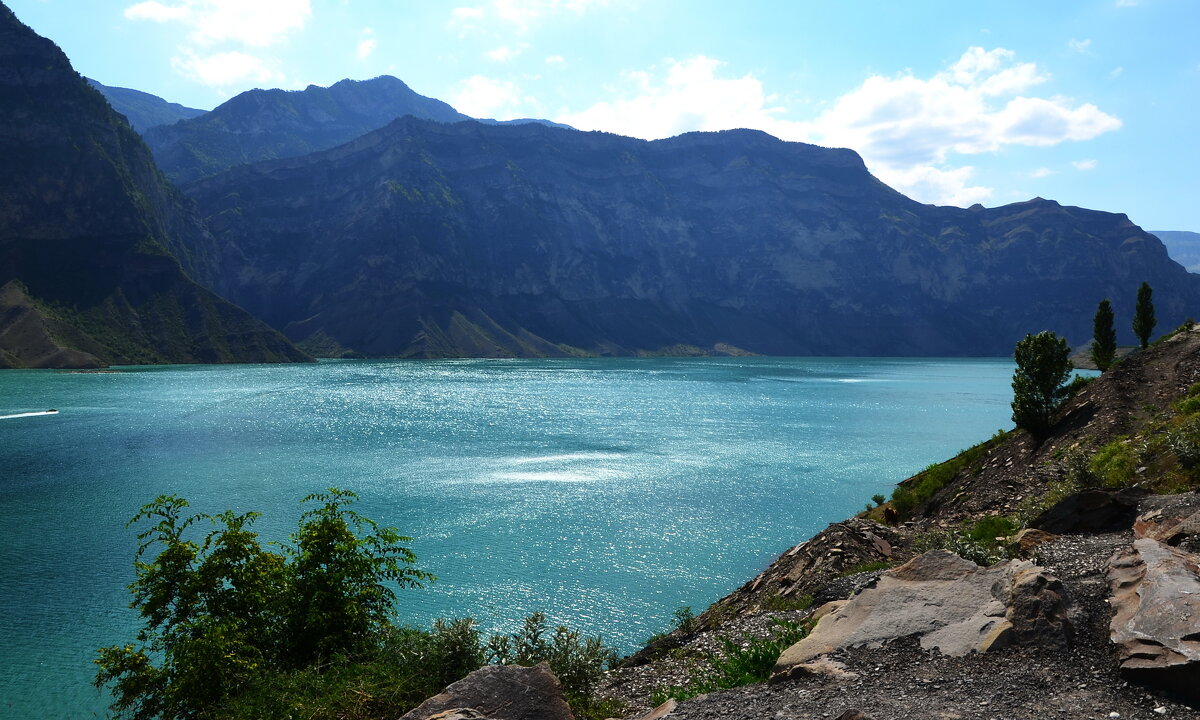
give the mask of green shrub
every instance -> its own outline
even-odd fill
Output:
[[[570,704],[577,715],[590,715],[595,701],[595,695],[605,669],[616,661],[615,651],[603,645],[600,637],[584,638],[578,632],[560,625],[550,634],[544,614],[534,613],[526,619],[520,631],[509,636],[495,635],[488,641],[487,652],[492,663],[531,666],[546,661],[557,677]]]
[[[585,638],[563,626],[548,634],[544,616],[534,613],[518,633],[484,647],[473,619],[437,620],[430,631],[394,625],[396,597],[391,587],[413,587],[433,577],[414,568],[415,556],[399,543],[409,541],[391,528],[384,528],[346,507],[356,499],[353,493],[332,489],[303,499],[316,505],[303,513],[292,544],[266,551],[251,528],[259,514],[187,515],[188,502],[175,496],[163,496],[143,507],[129,524],[150,525],[140,533],[132,604],[145,622],[134,643],[98,650],[96,685],[113,690],[112,714],[140,720],[187,718],[238,720],[303,717],[309,720],[362,720],[398,716],[480,667],[489,651],[501,661],[529,665],[547,661],[559,679],[577,717],[587,720],[620,714],[618,706],[594,699],[601,674],[616,655],[597,638]]]
[[[971,562],[984,567],[993,565],[1008,558],[1009,552],[997,543],[975,540],[965,531],[931,531],[917,536],[913,540],[912,547],[915,552],[922,553],[934,550],[948,550]]]
[[[1169,450],[1176,456],[1183,467],[1190,469],[1200,464],[1200,417],[1189,417],[1177,426],[1168,431],[1166,435],[1166,444]]]
[[[1181,415],[1195,415],[1200,413],[1200,397],[1190,393],[1187,397],[1175,404],[1175,408]]]
[[[1089,465],[1090,472],[1097,477],[1105,487],[1123,487],[1132,483],[1138,462],[1134,451],[1126,441],[1118,439],[1106,444],[1097,451]]]
[[[768,638],[743,636],[740,642],[728,637],[720,637],[721,652],[706,655],[707,669],[696,669],[686,685],[660,687],[651,696],[651,703],[657,705],[671,698],[679,701],[717,690],[726,689],[763,682],[769,678],[772,668],[784,650],[807,636],[813,625],[792,623],[776,620],[776,631]]]
[[[1017,523],[1008,517],[996,515],[990,515],[979,519],[972,527],[968,534],[969,539],[978,542],[990,542],[1002,537],[1007,537],[1015,534],[1018,529]]]

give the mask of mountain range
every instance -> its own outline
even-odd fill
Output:
[[[1162,243],[1119,214],[1063,206],[1042,198],[995,208],[920,205],[875,179],[855,152],[784,141],[750,130],[687,134],[657,142],[576,130],[544,121],[476,121],[388,76],[296,91],[249,90],[206,113],[131,91],[83,81],[52,42],[38,37],[4,8],[0,80],[0,148],[13,170],[0,179],[0,362],[11,365],[303,359],[305,355],[242,308],[315,354],[419,357],[694,354],[1006,355],[1023,334],[1050,328],[1083,345],[1098,300],[1112,299],[1123,343],[1133,341],[1126,313],[1142,280],[1152,284],[1161,329],[1196,313],[1200,280],[1169,259]]]
[[[1164,231],[1156,230],[1150,232],[1161,240],[1166,247],[1171,257],[1193,273],[1200,272],[1200,233],[1185,231]]]
[[[207,232],[184,197],[160,175],[143,141],[75,71],[59,48],[24,25],[0,3],[0,153],[6,171],[0,174],[0,367],[92,367],[114,363],[272,361],[307,359],[304,354],[259,320],[188,279],[173,253],[209,242]]]
[[[751,130],[688,134],[658,142],[530,125],[508,127],[466,122],[447,124],[407,117],[337,148],[296,158],[248,165],[187,185],[217,244],[192,248],[207,263],[192,268],[196,277],[297,340],[329,342],[368,355],[430,356],[664,352],[688,345],[705,351],[730,346],[764,354],[906,355],[1005,355],[1024,333],[1049,327],[1084,343],[1099,299],[1131,302],[1141,281],[1153,284],[1162,325],[1178,322],[1200,298],[1200,280],[1169,259],[1161,243],[1121,215],[1071,208],[1041,199],[990,209],[920,205],[873,178],[856,152],[788,142]]]
[[[128,88],[106,86],[95,80],[85,78],[90,85],[101,93],[115,110],[125,116],[132,128],[139,133],[145,133],[148,129],[162,125],[168,125],[205,114],[204,110],[186,107],[180,104],[170,102],[152,94]]]

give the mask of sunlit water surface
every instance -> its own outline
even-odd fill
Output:
[[[551,361],[323,362],[317,365],[140,367],[110,373],[0,372],[0,417],[0,437],[0,718],[101,716],[107,700],[90,685],[95,648],[132,640],[137,619],[127,607],[135,539],[125,524],[139,506],[163,493],[182,494],[197,511],[263,510],[258,528],[271,539],[283,539],[296,524],[301,496],[333,485],[358,492],[360,512],[411,535],[420,566],[440,578],[429,587],[401,592],[400,620],[423,625],[438,617],[472,615],[488,631],[512,628],[536,609],[629,651],[669,624],[674,609],[686,604],[698,611],[754,575],[781,551],[852,512],[908,475],[1009,425],[1010,360],[752,358],[748,359],[610,359]],[[54,408],[58,415],[24,415]]]

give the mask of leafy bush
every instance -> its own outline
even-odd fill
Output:
[[[140,720],[184,718],[223,720],[300,717],[312,720],[363,720],[400,715],[482,665],[488,653],[521,665],[549,661],[578,717],[589,718],[619,714],[619,708],[593,699],[602,671],[616,656],[596,638],[585,639],[565,626],[547,634],[544,615],[533,614],[518,633],[507,637],[507,651],[484,645],[472,619],[437,620],[429,631],[393,624],[396,597],[392,587],[413,587],[433,578],[415,568],[415,555],[399,543],[408,542],[392,528],[384,528],[348,508],[355,494],[334,488],[303,499],[316,505],[303,513],[291,544],[265,550],[252,527],[259,513],[187,514],[187,500],[166,495],[143,507],[129,524],[149,524],[139,535],[132,605],[145,621],[134,643],[98,650],[96,685],[113,690],[112,713]]]
[[[769,638],[745,636],[739,642],[727,637],[720,637],[721,651],[706,655],[707,669],[696,669],[686,685],[660,687],[651,696],[652,704],[657,705],[671,698],[680,701],[709,692],[763,682],[769,678],[771,670],[783,651],[805,637],[811,629],[811,624],[800,624],[775,620],[776,630]]]
[[[1016,522],[1008,517],[996,515],[990,515],[979,519],[972,527],[968,534],[969,539],[978,542],[990,542],[1002,537],[1007,537],[1016,533],[1019,528]]]
[[[1009,558],[1009,554],[1005,548],[994,542],[974,540],[967,531],[931,531],[917,536],[913,540],[912,547],[915,552],[922,553],[934,550],[947,550],[981,566],[990,566]]]
[[[1167,432],[1166,437],[1167,448],[1176,456],[1183,467],[1190,469],[1200,464],[1200,417],[1189,417]]]
[[[1100,448],[1093,458],[1089,465],[1089,471],[1100,480],[1101,484],[1107,487],[1123,487],[1129,485],[1133,480],[1138,462],[1135,452],[1127,441],[1119,439],[1108,443]]]

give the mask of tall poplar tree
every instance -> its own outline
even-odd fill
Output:
[[[1143,282],[1138,291],[1132,327],[1135,334],[1139,339],[1142,349],[1147,349],[1150,337],[1156,324],[1155,310],[1152,301],[1152,290],[1147,282]]]
[[[1099,370],[1105,371],[1111,367],[1116,357],[1117,341],[1114,325],[1114,314],[1109,299],[1104,299],[1099,304],[1094,317],[1094,328],[1093,341],[1091,349],[1091,358]]]

